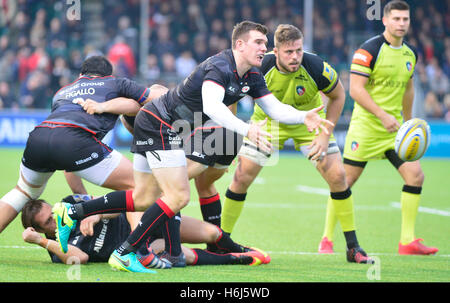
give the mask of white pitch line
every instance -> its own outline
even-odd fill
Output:
[[[308,193],[321,195],[326,196],[330,195],[329,194],[329,189],[313,187],[302,185],[298,185],[296,188],[297,190]],[[425,213],[437,215],[449,217],[450,215],[450,211],[441,210],[432,208],[424,207],[419,207],[418,211],[422,213]],[[361,205],[362,206],[355,205],[356,210],[360,207],[364,207],[364,209],[377,209],[382,210],[386,208],[384,207],[375,207],[373,208],[369,206],[366,207]],[[391,201],[390,206],[399,209],[401,209],[401,204],[398,202],[392,202]]]
[[[432,208],[424,207],[419,207],[418,211],[424,213],[432,214],[437,215],[449,217],[450,216],[450,212],[448,211],[441,210]],[[401,209],[401,203],[397,202],[391,202],[390,205],[395,208]]]

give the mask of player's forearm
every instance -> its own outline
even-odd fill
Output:
[[[139,111],[141,106],[135,101],[136,100],[120,97],[119,97],[107,101],[102,103],[101,104],[103,113],[122,114],[129,115],[131,116],[136,115]]]
[[[88,260],[88,255],[83,252],[74,246],[70,245],[67,253],[63,253],[60,249],[59,245],[56,241],[44,238],[42,238],[38,245],[44,248],[48,251],[54,254],[65,264],[73,260],[81,264],[85,264]]]
[[[385,111],[375,103],[370,95],[364,87],[365,86],[356,85],[352,85],[352,83],[350,80],[350,95],[355,102],[374,115],[379,118],[385,113]]]
[[[403,111],[403,115],[404,121],[409,121],[412,117],[412,111],[414,96],[414,88],[412,83],[412,79],[408,84],[407,88],[403,97],[403,103],[402,101]]]
[[[272,93],[268,95],[254,100],[268,116],[274,120],[277,120],[282,123],[291,125],[304,123],[306,112],[304,111],[300,111],[289,105],[283,103],[278,100]]]
[[[326,119],[330,121],[335,125],[336,125],[342,113],[343,108],[345,103],[345,90],[340,82],[336,87],[331,93],[326,95],[330,98],[327,106],[326,115]],[[326,125],[330,135],[333,130],[334,126],[330,125]]]

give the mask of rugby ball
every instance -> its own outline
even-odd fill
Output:
[[[415,161],[421,158],[425,153],[430,143],[431,134],[429,126],[425,120],[417,118],[414,118],[403,123],[398,131],[395,141],[395,151],[399,157],[401,159],[405,161]]]

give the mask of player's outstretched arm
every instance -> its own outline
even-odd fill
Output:
[[[261,127],[265,124],[258,123],[248,124],[236,117],[224,103],[222,102],[225,94],[225,91],[223,87],[211,81],[205,81],[202,86],[202,99],[204,113],[210,117],[213,121],[226,128],[232,131],[247,137],[259,147],[266,152],[271,152],[272,145],[266,138],[271,136],[270,134],[262,130]]]
[[[300,111],[289,105],[281,102],[272,94],[261,97],[254,100],[269,117],[284,124],[305,124],[309,132],[315,131],[317,133],[321,130],[327,134],[329,133],[327,126],[335,127],[333,123],[319,116],[318,112],[324,108],[324,105],[313,109],[309,111]]]

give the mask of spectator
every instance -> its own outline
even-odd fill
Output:
[[[428,92],[425,98],[425,106],[426,116],[430,118],[443,118],[444,113],[442,104],[438,101],[436,94],[430,91],[431,92]]]
[[[2,81],[0,83],[0,109],[12,109],[10,108],[17,109],[18,105],[10,89],[8,82]]]
[[[181,55],[176,59],[175,63],[177,75],[181,78],[185,78],[186,77],[193,71],[197,64],[197,62],[193,59],[192,54],[189,50],[186,50],[181,53]]]
[[[144,73],[144,78],[146,81],[146,83],[153,83],[157,81],[160,77],[161,71],[158,64],[158,60],[155,54],[149,54],[147,57],[147,62],[146,69]]]
[[[125,39],[121,36],[118,36],[115,41],[115,43],[110,49],[107,56],[113,66],[117,67],[123,70],[123,73],[120,73],[120,76],[131,77],[129,78],[136,76],[136,66],[135,57],[133,51],[129,45],[125,43]]]

